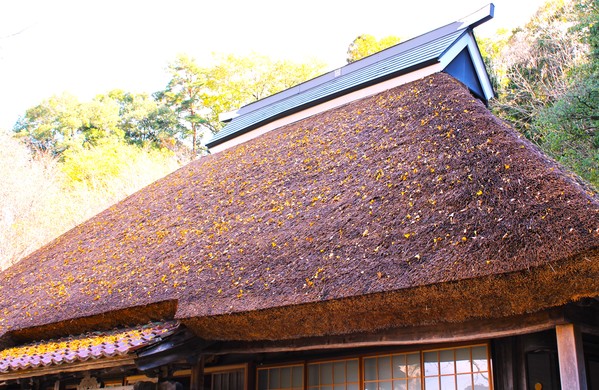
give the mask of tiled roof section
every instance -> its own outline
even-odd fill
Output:
[[[211,147],[259,126],[264,123],[296,110],[304,108],[372,84],[434,63],[465,33],[469,26],[456,22],[402,43],[331,72],[270,97],[244,107],[239,110],[240,116],[234,119],[228,124],[208,142],[206,146]]]
[[[169,322],[151,323],[146,325],[103,332],[93,332],[73,337],[68,337],[56,340],[41,341],[0,351],[0,373],[19,370],[63,364],[102,358],[126,355],[146,346],[153,344],[174,332],[179,326],[178,322],[173,321]]]

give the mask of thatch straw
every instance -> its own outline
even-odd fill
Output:
[[[598,196],[496,118],[458,82],[445,74],[437,74],[286,126],[247,143],[192,163],[137,193],[67,233],[0,275],[0,333],[95,315],[166,300],[179,300],[177,317],[190,319],[197,329],[212,337],[292,337],[283,320],[280,331],[235,335],[243,326],[233,326],[232,334],[222,330],[232,321],[259,321],[266,330],[275,323],[279,313],[292,316],[298,304],[310,308],[297,314],[302,318],[317,310],[322,320],[308,333],[341,332],[368,327],[365,314],[371,302],[385,314],[373,321],[376,328],[516,314],[538,310],[599,293],[596,283],[589,280],[589,275],[596,278],[599,241],[599,205]],[[354,304],[353,313],[345,315],[346,326],[336,322],[335,315],[348,311],[346,303]],[[534,304],[525,292],[528,278],[535,281]],[[417,311],[426,302],[430,315]],[[460,309],[466,300],[472,313]]]

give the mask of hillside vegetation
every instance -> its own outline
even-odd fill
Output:
[[[592,184],[595,188],[599,188],[599,0],[579,0],[575,1],[551,0],[541,7],[526,25],[511,32],[504,32],[494,39],[486,39],[482,41],[490,73],[495,83],[497,97],[490,103],[494,113],[512,123],[522,134],[535,143],[545,152]]]
[[[202,68],[187,55],[179,55],[168,67],[170,80],[163,90],[150,94],[114,90],[98,95],[90,101],[82,101],[68,93],[50,97],[25,112],[13,129],[0,132],[0,176],[3,184],[0,190],[0,269],[5,268],[69,229],[141,188],[205,153],[202,143],[204,136],[218,132],[222,127],[218,115],[290,87],[322,73],[324,66],[319,63],[299,64],[286,61],[277,61],[256,54],[245,57],[230,55],[216,57],[214,66]],[[490,108],[543,150],[595,187],[599,188],[599,0],[549,0],[527,24],[512,31],[498,31],[494,37],[478,39],[497,95],[491,102]],[[347,61],[351,62],[398,42],[398,37],[375,38],[364,33],[349,44]]]

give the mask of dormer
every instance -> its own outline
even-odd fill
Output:
[[[436,29],[401,43],[271,96],[249,104],[234,112],[227,113],[220,118],[228,124],[206,144],[211,153],[217,153],[230,147],[247,141],[279,127],[348,103],[439,72],[446,72],[466,85],[474,95],[486,104],[493,95],[493,89],[473,33],[475,27],[491,19],[494,13],[494,5],[490,4],[480,10],[460,20]]]

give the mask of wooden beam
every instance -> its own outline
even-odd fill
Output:
[[[587,390],[584,354],[583,351],[582,337],[580,331],[576,325],[570,324],[556,325],[556,333],[558,349],[559,366],[560,372],[561,388],[571,390]]]
[[[599,337],[599,327],[595,326],[592,326],[584,324],[580,324],[579,327],[581,333],[583,334],[587,334]]]
[[[248,369],[248,363],[241,363],[243,364],[221,365],[210,367],[205,367],[204,369],[204,373],[206,374],[210,374],[218,372],[228,371],[232,371],[242,369],[247,371]]]
[[[195,363],[192,367],[191,371],[190,384],[190,390],[203,390],[204,386],[204,364],[205,360],[204,355],[200,355]]]

